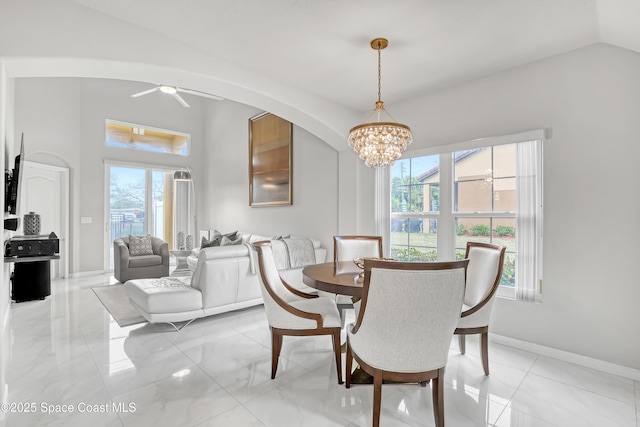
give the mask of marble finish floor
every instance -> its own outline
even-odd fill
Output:
[[[270,380],[270,337],[263,306],[197,320],[182,331],[176,332],[166,325],[141,324],[122,328],[116,325],[90,288],[115,282],[109,275],[55,281],[52,285],[53,295],[45,300],[11,304],[9,346],[5,353],[9,361],[5,372],[8,403],[22,406],[22,413],[5,412],[0,426],[247,426],[370,426],[372,411],[372,387],[363,385],[347,389],[337,384],[330,337],[285,338],[276,380]],[[599,426],[640,427],[640,382],[604,373],[495,343],[490,343],[490,377],[484,377],[479,356],[477,340],[469,339],[466,355],[459,355],[456,340],[452,341],[445,379],[445,418],[448,426],[540,427],[557,426]],[[386,426],[434,426],[430,389],[412,385],[388,385],[383,387],[381,425]]]

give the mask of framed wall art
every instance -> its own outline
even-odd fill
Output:
[[[263,113],[249,119],[249,206],[273,206],[292,205],[292,123],[270,113]]]

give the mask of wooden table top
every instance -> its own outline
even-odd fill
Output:
[[[304,284],[319,290],[332,293],[351,296],[361,298],[363,283],[358,281],[358,276],[363,270],[358,268],[352,261],[346,261],[344,262],[331,262],[307,266],[302,271]]]

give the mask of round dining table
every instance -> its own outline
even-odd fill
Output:
[[[309,265],[302,270],[303,278],[303,282],[310,287],[323,291],[331,293],[361,298],[363,286],[361,278],[362,269],[358,268],[352,261],[340,261]]]

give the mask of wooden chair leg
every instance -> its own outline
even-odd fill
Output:
[[[382,381],[382,372],[378,370],[373,374],[374,380],[374,385],[373,408],[373,427],[379,427],[380,423],[381,403]]]
[[[279,355],[281,350],[282,344],[282,335],[279,334],[272,330],[272,366],[271,379],[274,379],[275,377],[278,365]]]
[[[463,334],[459,334],[458,337],[459,347],[461,354],[465,354],[466,349],[465,342],[465,335]]]
[[[348,341],[347,340],[346,351],[346,358],[345,377],[346,375],[345,382],[345,386],[346,388],[350,388],[351,382],[352,358],[352,354],[350,346]]]
[[[486,331],[481,333],[481,354],[482,362],[484,370],[486,376],[489,376],[489,372],[488,351],[488,331]]]
[[[341,329],[336,329],[333,334],[333,345],[336,363],[338,379],[338,384],[343,384],[342,376],[341,353],[340,335]]]
[[[432,384],[432,393],[433,405],[435,424],[436,427],[444,427],[444,368],[440,368],[438,371],[438,376],[433,379]]]

